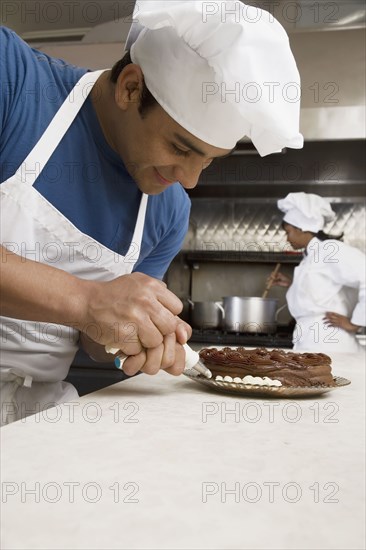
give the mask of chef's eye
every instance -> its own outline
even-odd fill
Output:
[[[173,146],[174,154],[178,156],[182,156],[184,157],[188,156],[188,155],[190,151],[188,150],[183,150],[179,148],[175,145],[173,143]]]

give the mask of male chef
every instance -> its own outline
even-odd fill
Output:
[[[133,30],[125,57],[110,70],[90,72],[31,49],[10,29],[1,30],[1,143],[2,159],[1,186],[1,367],[1,390],[5,411],[4,423],[27,414],[37,404],[42,407],[76,398],[76,389],[63,381],[80,344],[94,357],[104,358],[104,346],[113,346],[129,356],[123,368],[129,376],[141,371],[151,375],[163,369],[177,376],[184,369],[184,344],[190,336],[190,327],[177,318],[183,306],[161,281],[169,264],[181,247],[188,225],[190,202],[185,190],[195,188],[202,170],[216,159],[229,154],[243,136],[248,136],[262,156],[290,147],[301,148],[304,142],[299,131],[299,101],[293,98],[301,83],[285,30],[269,13],[234,1],[219,1],[208,11],[206,2],[180,1],[157,2],[147,1],[136,4]]]

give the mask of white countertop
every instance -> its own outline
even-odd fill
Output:
[[[54,408],[1,429],[2,535],[1,548],[6,549],[231,549],[364,549],[364,483],[365,355],[334,354],[333,374],[351,379],[352,384],[315,398],[286,400],[230,395],[212,392],[184,377],[174,378],[164,373],[151,377],[142,375],[82,398],[78,404]]]

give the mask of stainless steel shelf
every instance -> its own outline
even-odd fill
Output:
[[[195,262],[237,262],[276,263],[299,264],[302,258],[302,254],[294,253],[268,252],[252,252],[226,251],[222,252],[214,251],[183,251],[177,256],[183,259],[187,264],[191,264]]]

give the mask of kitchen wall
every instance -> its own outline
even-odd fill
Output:
[[[301,99],[302,112],[301,121],[301,129],[307,140],[321,139],[365,138],[365,67],[366,37],[364,29],[345,30],[316,32],[301,32],[290,34],[290,44],[299,68],[302,92]]]
[[[193,199],[190,222],[190,228],[183,246],[183,250],[213,251],[222,252],[228,251],[245,252],[285,252],[292,249],[286,240],[285,234],[281,227],[282,216],[277,207],[276,197],[256,198],[221,199],[208,197]],[[352,196],[344,197],[339,195],[328,197],[336,214],[335,219],[324,228],[326,232],[333,235],[345,234],[343,241],[364,251],[366,247],[365,238],[365,206],[363,197]],[[289,191],[306,190],[306,186],[302,186],[299,190],[295,185],[292,189],[287,189],[283,196]],[[318,194],[325,196],[319,188]]]

